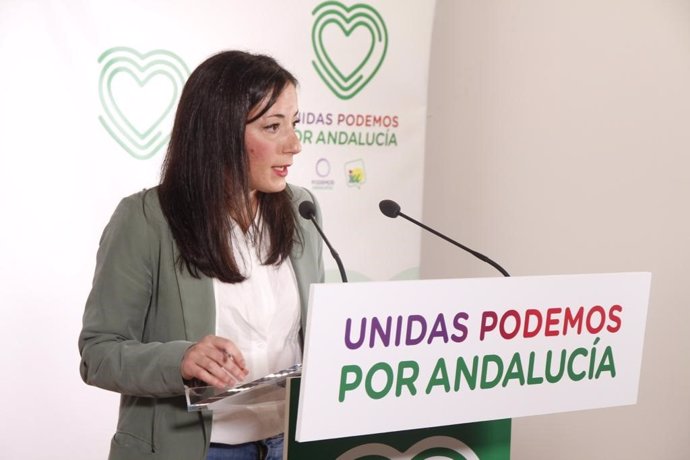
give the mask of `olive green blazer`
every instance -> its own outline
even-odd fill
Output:
[[[179,253],[159,203],[157,187],[129,196],[121,201],[101,237],[92,289],[86,303],[79,343],[81,358],[80,372],[84,382],[122,394],[116,434],[112,439],[109,459],[115,460],[161,459],[170,460],[205,460],[210,437],[211,421],[210,412],[187,412],[180,366],[185,349],[206,335],[215,333],[215,304],[212,279],[207,277],[195,278],[177,264]],[[321,240],[312,223],[297,217],[302,244],[296,244],[290,258],[297,280],[304,328],[310,284],[324,282]],[[304,200],[316,201],[306,189],[289,186],[295,208]],[[317,220],[321,216],[317,206]]]

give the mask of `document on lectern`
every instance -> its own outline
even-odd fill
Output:
[[[301,376],[302,364],[297,364],[291,367],[267,375],[253,381],[224,389],[219,389],[212,386],[187,386],[185,389],[188,411],[198,411],[208,409],[213,410],[216,403],[222,402],[225,406],[270,403],[284,400],[286,380],[290,377]]]

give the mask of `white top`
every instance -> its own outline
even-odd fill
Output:
[[[299,339],[300,319],[300,306],[296,280],[290,261],[286,259],[279,267],[262,265],[251,230],[245,236],[236,225],[232,237],[234,253],[239,266],[247,278],[244,282],[231,284],[213,280],[216,308],[216,335],[231,339],[243,353],[249,373],[243,383],[247,383],[271,373],[290,367],[301,362],[301,348]],[[233,398],[229,398],[221,405],[216,405],[213,415],[211,441],[226,444],[238,444],[267,438],[283,432],[285,428],[285,403],[282,397],[279,402],[267,402],[249,405],[237,405],[232,403]],[[264,238],[264,247],[269,242]]]

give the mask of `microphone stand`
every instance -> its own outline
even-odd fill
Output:
[[[398,215],[414,223],[424,229],[452,244],[466,251],[497,269],[504,277],[510,277],[509,273],[498,264],[486,256],[465,246],[460,243],[455,241],[448,237],[422,223],[410,217],[399,211],[398,210]]]
[[[343,282],[348,282],[345,270],[339,255],[331,245],[329,241],[320,227],[316,221],[313,214],[308,217],[312,222],[325,243],[329,249],[332,256],[335,260],[339,270],[341,278]]]

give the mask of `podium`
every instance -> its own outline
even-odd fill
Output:
[[[636,404],[651,279],[651,273],[613,273],[605,274],[323,284],[311,286],[301,378],[286,378],[289,407],[285,457],[291,459],[384,460],[442,458],[468,460],[509,460],[511,418]]]
[[[397,460],[410,459],[421,460],[429,458],[438,459],[469,460],[510,460],[511,419],[482,422],[381,433],[307,442],[298,442],[295,438],[300,382],[301,378],[294,378],[289,381],[288,392],[289,409],[285,439],[284,459],[292,460],[309,459],[358,460]]]

